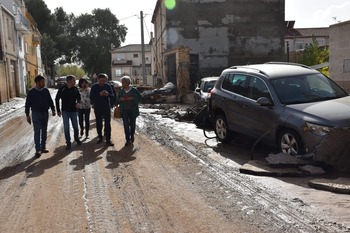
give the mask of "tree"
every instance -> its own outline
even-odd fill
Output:
[[[70,58],[73,53],[72,45],[70,39],[70,35],[72,23],[74,19],[74,15],[68,15],[64,12],[62,8],[57,8],[53,15],[43,0],[26,0],[26,6],[28,11],[32,16],[36,22],[38,29],[42,35],[41,42],[41,50],[45,60],[47,66],[51,68],[51,76],[55,76],[54,71],[55,61],[59,58],[64,58],[63,64],[66,62],[66,57],[70,62]]]
[[[71,32],[72,39],[75,49],[75,60],[82,62],[84,70],[91,74],[94,73],[98,73],[102,72],[108,74],[111,78],[111,56],[110,54],[111,46],[116,47],[120,47],[121,42],[125,41],[127,29],[124,25],[119,25],[119,21],[111,12],[108,8],[106,9],[94,9],[91,14],[83,14],[76,18]]]
[[[59,65],[57,69],[57,75],[60,76],[73,75],[78,79],[79,79],[85,76],[85,74],[84,70],[76,65]]]
[[[325,47],[320,48],[316,38],[312,37],[312,43],[310,44],[305,45],[305,49],[304,49],[302,58],[298,61],[300,63],[309,66],[311,66],[324,63],[329,61],[329,49]],[[328,67],[324,67],[326,68],[322,68],[321,72],[329,76],[329,72]]]

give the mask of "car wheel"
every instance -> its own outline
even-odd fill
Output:
[[[293,130],[287,129],[283,129],[280,133],[278,143],[279,147],[279,151],[281,152],[295,156],[296,155],[301,155],[305,154],[305,149],[301,140],[300,136]]]
[[[232,137],[232,133],[229,129],[227,123],[227,121],[224,115],[217,115],[215,119],[215,133],[219,141],[222,142],[226,143],[231,141]]]

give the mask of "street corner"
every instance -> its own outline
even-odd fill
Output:
[[[317,189],[329,191],[336,193],[345,194],[350,194],[350,178],[348,177],[338,177],[340,178],[332,179],[314,179],[309,181],[309,186],[314,188]]]

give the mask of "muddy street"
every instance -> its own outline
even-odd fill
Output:
[[[35,160],[34,154],[32,126],[25,121],[24,110],[20,108],[1,120],[0,127],[1,136],[0,145],[0,194],[0,232],[192,232],[347,232],[350,220],[348,216],[349,196],[311,189],[307,185],[307,178],[285,178],[257,177],[239,173],[239,166],[250,159],[251,146],[249,142],[235,141],[228,145],[222,145],[213,140],[205,141],[202,131],[193,125],[162,118],[147,109],[142,109],[142,113],[137,122],[138,127],[134,145],[124,148],[124,134],[120,120],[112,119],[112,139],[115,145],[107,148],[104,144],[97,144],[93,113],[90,138],[83,141],[81,147],[73,143],[71,152],[66,150],[61,118],[50,116],[47,148],[51,151]],[[254,156],[261,159],[264,155],[266,148],[258,146]]]

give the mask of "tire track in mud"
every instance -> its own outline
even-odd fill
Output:
[[[277,193],[271,192],[267,187],[259,187],[260,184],[256,182],[248,176],[238,173],[236,169],[220,163],[206,154],[201,144],[185,140],[179,136],[172,134],[171,131],[161,124],[157,124],[157,122],[153,116],[149,114],[142,114],[143,125],[147,125],[147,127],[137,129],[144,133],[152,136],[153,140],[170,148],[180,156],[194,161],[201,165],[208,176],[204,175],[203,179],[216,179],[211,185],[219,182],[222,185],[215,184],[226,192],[224,193],[230,193],[229,199],[236,212],[243,212],[248,221],[255,222],[265,226],[265,232],[279,232],[282,230],[285,232],[331,232],[346,231],[346,229],[338,225],[325,223],[322,219],[317,219],[308,212],[280,199]],[[224,212],[228,210],[220,209]]]

